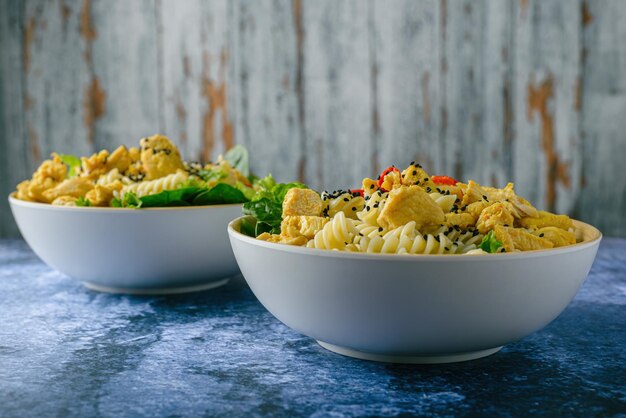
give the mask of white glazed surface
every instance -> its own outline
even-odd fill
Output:
[[[422,361],[418,357],[417,362],[445,362],[451,359],[481,357],[470,353],[486,350],[493,353],[499,347],[522,338],[542,328],[558,316],[571,301],[588,274],[600,243],[601,234],[593,227],[577,222],[576,226],[584,226],[586,237],[583,243],[551,250],[481,256],[463,255],[397,255],[363,254],[321,250],[264,242],[243,235],[238,230],[242,217],[229,224],[230,240],[241,271],[255,295],[272,314],[288,326],[323,343],[325,347],[356,357],[407,362],[406,356],[436,356],[436,361]]]
[[[228,222],[241,214],[241,204],[189,207],[137,209],[62,207],[22,201],[9,197],[11,208],[22,235],[33,250],[44,262],[61,272],[86,283],[92,288],[120,293],[177,293],[213,287],[225,278],[239,273],[226,232]]]

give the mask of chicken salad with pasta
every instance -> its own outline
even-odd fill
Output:
[[[401,171],[394,166],[386,168],[377,179],[365,178],[360,188],[319,193],[304,187],[295,187],[285,192],[284,199],[269,210],[268,205],[253,201],[244,204],[244,213],[254,216],[254,220],[244,220],[241,231],[264,241],[319,249],[371,253],[410,254],[486,254],[547,249],[571,245],[582,239],[568,216],[538,210],[528,201],[516,194],[512,182],[501,188],[481,185],[471,180],[465,184],[447,176],[431,176],[418,164],[412,162],[407,168]]]

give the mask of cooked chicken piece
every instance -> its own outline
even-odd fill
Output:
[[[128,153],[132,163],[140,161],[141,157],[141,152],[138,148],[134,147],[132,147],[128,149]]]
[[[496,202],[482,210],[476,224],[477,228],[479,232],[485,234],[491,230],[497,225],[508,226],[513,226],[514,218],[509,209],[511,205],[507,202]]]
[[[389,196],[376,221],[384,228],[391,229],[404,225],[411,221],[415,221],[417,230],[426,225],[444,224],[445,216],[443,211],[421,186],[404,186],[390,191]]]
[[[61,182],[66,178],[67,172],[67,167],[62,161],[58,154],[54,153],[52,155],[52,159],[44,161],[33,175],[33,180],[37,181],[38,180],[46,178],[50,178],[56,182]]]
[[[517,250],[523,251],[553,248],[553,243],[546,239],[538,237],[523,230],[518,228],[506,227],[500,225],[496,225],[493,230],[496,238],[502,244],[507,253]]]
[[[16,190],[15,197],[18,199],[28,201],[32,201],[35,199],[32,199],[29,192],[31,181],[29,180],[24,180],[17,185]]]
[[[94,188],[94,184],[88,179],[80,177],[73,177],[73,178],[65,180],[54,187],[43,192],[43,196],[47,202],[51,202],[57,198],[63,196],[71,196],[75,198],[84,197],[88,192]]]
[[[461,201],[461,206],[466,206],[472,203],[482,201],[486,195],[481,186],[477,183],[472,180],[470,180],[467,185],[462,183],[456,183],[463,193],[463,197]]]
[[[313,190],[309,189],[292,188],[286,193],[282,206],[283,210],[282,217],[293,216],[319,216],[322,214],[323,204],[320,195]]]
[[[89,201],[92,206],[99,206],[103,207],[110,206],[110,203],[113,198],[113,190],[106,186],[96,185],[95,188],[88,192],[84,197]],[[121,186],[121,182],[119,182]]]
[[[100,176],[109,171],[107,168],[107,163],[110,153],[106,150],[102,150],[101,152],[95,153],[89,157],[81,157],[82,164],[81,165],[81,171],[80,176],[91,180],[96,180]]]
[[[44,161],[35,172],[31,180],[21,182],[17,187],[16,197],[23,200],[50,203],[51,201],[44,194],[44,192],[55,187],[64,180],[67,174],[67,167],[56,153],[52,153],[52,159]]]
[[[376,180],[368,178],[365,178],[362,183],[362,188],[364,192],[364,195],[367,196],[372,194],[378,190],[378,185]]]
[[[521,218],[527,216],[534,217],[538,216],[537,210],[526,200],[516,194],[514,190],[514,183],[508,183],[505,187],[501,189],[483,186],[482,188],[487,197],[490,202],[503,201],[509,201],[513,206],[512,214],[517,218]]]
[[[487,207],[491,205],[491,203],[486,201],[478,201],[468,205],[465,209],[467,213],[471,215],[477,221],[482,211]]]
[[[302,246],[306,244],[308,240],[304,236],[292,237],[287,237],[280,235],[273,235],[266,232],[259,235],[257,239],[270,242],[283,244],[290,245]]]
[[[533,234],[540,237],[545,239],[553,243],[554,247],[560,247],[574,244],[577,242],[576,238],[574,234],[568,231],[555,227],[551,226],[549,227],[545,227],[532,232]]]
[[[401,176],[402,182],[405,186],[418,185],[426,188],[426,179],[429,179],[429,175],[419,166],[415,165],[411,165],[403,171]]]
[[[398,187],[402,186],[402,181],[400,172],[395,170],[386,174],[381,185],[382,188],[386,190],[391,190]]]
[[[111,170],[116,168],[120,173],[125,172],[133,161],[131,155],[125,146],[119,146],[114,152],[110,154],[107,160],[106,166],[107,172]]]
[[[538,217],[525,217],[518,220],[519,225],[526,228],[534,230],[545,227],[552,226],[566,230],[573,227],[572,220],[566,215],[558,215],[543,211],[538,211]]]
[[[466,228],[475,225],[476,221],[472,215],[468,213],[446,213],[445,216],[445,226],[458,226],[462,228]]]
[[[329,220],[329,218],[314,216],[287,216],[282,220],[281,227],[281,235],[284,237],[296,238],[295,237],[303,236],[308,239],[312,239],[316,232],[320,231]]]
[[[166,137],[162,135],[155,135],[148,138],[144,138],[140,141],[141,147],[141,160],[145,174],[147,180],[157,179],[173,173],[180,169],[185,169],[178,148]]]
[[[437,185],[436,187],[440,189],[443,193],[441,194],[446,194],[444,193],[448,192],[452,195],[456,195],[457,198],[460,202],[463,198],[463,192],[459,186],[455,185]]]

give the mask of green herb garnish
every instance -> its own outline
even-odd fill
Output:
[[[85,198],[81,196],[75,202],[76,206],[81,207],[88,207],[92,206],[90,200]]]
[[[482,250],[489,253],[493,253],[497,252],[500,247],[502,247],[502,243],[497,240],[493,231],[489,231],[489,233],[484,236],[479,246]]]
[[[114,198],[111,203],[111,206],[115,207],[124,208],[139,208],[142,206],[142,202],[137,196],[134,192],[125,193],[121,199],[117,198]]]

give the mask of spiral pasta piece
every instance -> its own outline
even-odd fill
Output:
[[[113,169],[99,177],[96,182],[97,185],[106,186],[113,183],[117,181],[122,181],[125,177],[121,174],[117,168],[113,168]]]
[[[452,194],[447,195],[436,192],[434,192],[429,194],[429,195],[445,213],[449,213],[451,210],[457,199],[457,195]]]
[[[357,212],[362,211],[365,205],[365,201],[362,196],[353,194],[349,192],[345,192],[336,197],[327,193],[322,193],[323,209],[323,213],[328,216],[333,217],[338,213],[342,212],[349,218],[356,219]]]
[[[141,197],[154,194],[159,193],[165,190],[172,190],[177,188],[189,178],[189,176],[184,170],[180,170],[175,173],[153,180],[130,184],[123,187],[120,194],[123,195],[130,192],[134,192],[139,197]]]
[[[347,218],[343,212],[338,212],[329,222],[325,224],[323,228],[315,234],[314,238],[307,243],[307,247],[311,248],[335,250],[355,250],[358,248],[353,245],[354,236],[358,234],[352,219]]]
[[[377,221],[378,216],[384,205],[388,195],[389,194],[385,192],[378,191],[366,196],[365,207],[361,211],[357,213],[357,218],[363,222],[373,226],[379,227],[380,226]]]
[[[408,254],[461,254],[477,249],[476,243],[482,239],[482,235],[475,235],[472,231],[461,232],[454,230],[450,232],[441,231],[435,234],[420,234],[413,220],[405,225],[387,232],[382,235],[371,229],[372,227],[364,224],[355,226],[357,231],[369,231],[369,233],[355,238],[355,244],[359,251],[367,253]]]

